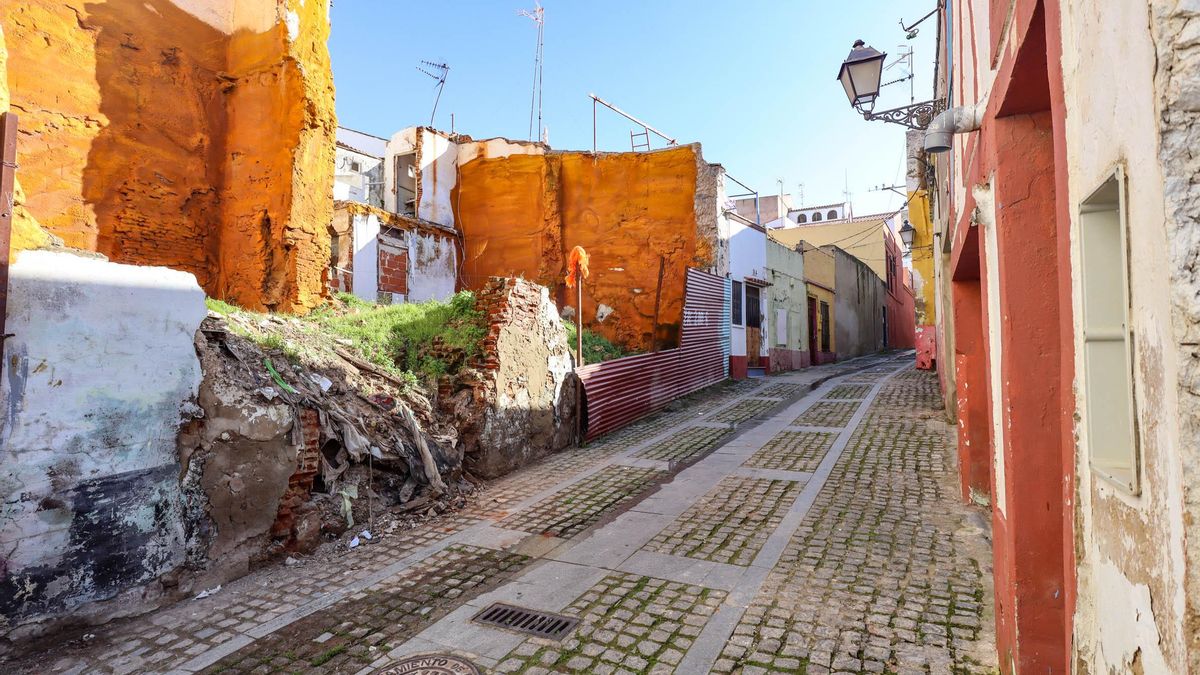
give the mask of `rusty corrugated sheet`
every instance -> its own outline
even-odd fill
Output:
[[[724,379],[727,375],[728,359],[726,341],[729,308],[726,279],[689,268],[685,291],[684,318],[679,348],[651,354],[643,354],[585,366],[577,371],[583,383],[587,398],[588,440],[615,430],[660,408],[676,398]]]

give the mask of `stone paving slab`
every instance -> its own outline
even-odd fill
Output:
[[[504,527],[544,535],[568,538],[584,530],[606,514],[644,490],[656,480],[664,476],[664,472],[649,468],[619,465],[614,465],[605,468],[597,473],[567,487],[503,521]]]
[[[837,438],[836,433],[781,431],[745,462],[744,466],[748,467],[810,473],[816,469]]]
[[[829,402],[821,401],[814,404],[791,423],[796,426],[813,426],[837,428],[846,426],[853,414],[858,410],[859,406],[858,402]]]
[[[686,428],[637,452],[633,457],[669,461],[686,461],[699,456],[719,445],[720,441],[729,434],[729,427],[727,423],[716,427],[709,424],[702,426],[698,425]]]
[[[748,566],[771,532],[775,530],[799,492],[799,486],[791,481],[732,476],[726,478],[648,543],[645,548],[651,551],[737,565]]]
[[[748,398],[720,411],[711,417],[711,421],[722,422],[733,424],[743,423],[767,412],[779,405],[779,400],[764,398]]]

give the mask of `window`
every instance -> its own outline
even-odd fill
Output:
[[[822,215],[818,212],[812,214],[812,222],[818,222],[822,220]]]
[[[1140,493],[1138,450],[1135,417],[1135,400],[1131,368],[1131,332],[1129,322],[1128,244],[1125,217],[1125,184],[1123,170],[1119,170],[1082,203],[1080,213],[1081,290],[1083,310],[1084,412],[1090,461],[1093,471],[1133,494]]]
[[[761,328],[761,314],[760,289],[755,286],[747,286],[745,290],[746,294],[745,310],[746,316],[746,326],[749,328]]]
[[[820,339],[822,352],[831,352],[830,322],[830,305],[826,302],[822,301],[820,304],[820,316],[821,330]]]
[[[826,213],[826,218],[831,220],[837,218],[837,213],[835,210],[831,210]]]
[[[350,160],[349,166],[351,171],[357,173],[361,172],[361,165],[359,161],[355,160]]]
[[[738,281],[732,281],[732,314],[731,321],[733,325],[742,325],[742,310],[743,300],[742,296],[743,288],[743,283]]]
[[[797,218],[797,222],[803,224],[808,222],[808,217],[804,214],[799,214]]]

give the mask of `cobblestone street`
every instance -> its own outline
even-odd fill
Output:
[[[768,378],[719,385],[581,449],[568,450],[489,485],[476,503],[413,530],[384,534],[358,548],[259,570],[210,596],[88,630],[90,635],[2,668],[7,672],[369,673],[417,654],[454,654],[486,672],[525,673],[988,673],[995,672],[988,539],[983,515],[960,503],[954,479],[953,431],[940,414],[936,374],[912,369],[912,352],[849,361]],[[496,602],[577,619],[561,639],[539,637],[473,620]]]

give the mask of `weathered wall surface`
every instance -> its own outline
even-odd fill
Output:
[[[1176,408],[1157,418],[1179,423],[1174,429],[1177,445],[1177,458],[1169,468],[1179,468],[1170,491],[1182,495],[1183,538],[1173,538],[1172,544],[1182,542],[1185,562],[1182,634],[1188,636],[1200,635],[1200,428],[1200,355],[1195,346],[1200,343],[1200,272],[1200,189],[1194,179],[1200,166],[1194,150],[1200,140],[1200,44],[1195,31],[1200,22],[1200,6],[1182,1],[1156,0],[1150,3],[1150,28],[1157,60],[1154,76],[1155,108],[1159,118],[1158,158],[1164,177],[1165,236],[1169,270],[1170,306],[1155,313],[1156,319],[1169,313],[1173,332],[1162,340],[1164,405],[1174,396]],[[1193,639],[1185,643],[1187,669],[1192,672],[1200,672],[1200,645]],[[1147,353],[1146,365],[1153,366],[1157,354]],[[1172,508],[1171,521],[1178,527],[1180,515]]]
[[[591,258],[591,275],[584,285],[584,325],[616,341],[643,350],[654,346],[656,296],[658,308],[657,339],[663,344],[677,344],[682,316],[684,281],[687,267],[711,268],[718,254],[716,203],[699,215],[696,208],[716,192],[716,179],[710,172],[701,173],[700,147],[693,145],[646,153],[610,153],[556,152],[473,159],[460,166],[453,194],[454,220],[467,241],[461,279],[468,288],[478,288],[491,276],[522,275],[560,292],[566,271],[566,256],[574,245],[584,246]],[[565,295],[560,301],[573,304]]]
[[[329,236],[336,241],[337,247],[329,262],[331,278],[352,279],[353,294],[371,302],[421,302],[429,300],[446,300],[456,292],[459,249],[458,239],[453,232],[427,221],[391,213],[368,205],[350,202],[338,202],[329,229]]]
[[[11,268],[7,329],[15,335],[7,341],[0,426],[0,613],[6,617],[5,637],[21,632],[20,625],[76,609],[85,616],[87,603],[120,598],[124,601],[106,611],[118,613],[139,603],[138,593],[129,591],[178,566],[184,558],[184,511],[180,489],[176,438],[182,418],[196,410],[192,402],[200,382],[200,367],[191,341],[206,311],[203,293],[191,275],[161,268],[135,267],[48,251],[23,252]]]
[[[466,465],[474,475],[486,478],[498,477],[570,444],[575,435],[575,408],[578,385],[572,372],[573,360],[563,324],[546,288],[522,279],[496,277],[478,292],[478,306],[486,315],[489,326],[481,359],[482,370],[469,387],[446,402],[447,409],[478,410],[461,432]]]
[[[48,0],[8,1],[2,20],[9,49],[8,76],[13,109],[20,113],[19,170],[30,214],[68,245],[101,252],[118,262],[166,266],[192,272],[208,292],[257,309],[303,310],[316,304],[324,291],[333,142],[332,82],[325,43],[328,30],[325,3],[279,0],[235,4],[229,0],[177,3],[168,1],[61,3]]]
[[[870,267],[838,247],[833,246],[826,249],[833,253],[837,294],[835,295],[836,319],[835,329],[838,358],[849,358],[877,352],[885,346],[882,319],[885,292],[882,282]]]
[[[810,364],[804,362],[812,357],[808,356],[806,288],[804,278],[804,259],[801,253],[769,239],[766,242],[766,256],[771,285],[766,291],[769,300],[768,311],[772,328],[769,334],[771,372],[802,368]]]
[[[1091,468],[1087,410],[1078,254],[1073,255],[1077,386],[1077,503],[1076,518],[1078,586],[1075,626],[1077,659],[1091,672],[1196,672],[1200,667],[1200,558],[1199,427],[1200,401],[1196,394],[1200,371],[1195,345],[1200,339],[1200,281],[1195,272],[1200,242],[1200,191],[1193,181],[1200,164],[1195,158],[1200,87],[1200,45],[1195,34],[1200,8],[1185,9],[1186,2],[1149,2],[1118,2],[1100,9],[1083,2],[1069,2],[1063,16],[1065,96],[1069,134],[1067,151],[1071,200],[1078,206],[1121,164],[1127,176],[1126,209],[1129,251],[1130,309],[1136,425],[1141,457],[1141,494],[1131,495],[1100,478]],[[1119,84],[1113,82],[1112,72],[1122,72]],[[1072,238],[1079,239],[1076,215]]]

